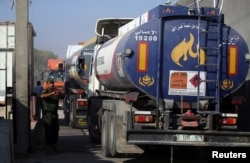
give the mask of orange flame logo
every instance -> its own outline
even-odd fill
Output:
[[[192,51],[192,47],[194,43],[194,37],[190,32],[190,40],[188,41],[187,42],[185,37],[182,42],[181,42],[172,50],[171,57],[173,61],[173,62],[182,67],[183,67],[180,63],[181,58],[183,58],[183,61],[187,61],[188,59],[187,53],[190,57],[195,58],[197,58],[199,54],[200,56],[200,64],[204,64],[205,62],[205,57],[206,59],[205,53],[203,49],[200,49],[200,54],[197,53]],[[198,43],[196,46],[197,52],[198,50]]]

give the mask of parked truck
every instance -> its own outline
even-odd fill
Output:
[[[11,118],[12,110],[12,105],[14,93],[14,88],[13,84],[16,79],[15,78],[15,48],[16,50],[15,39],[16,36],[15,31],[15,22],[11,22],[8,21],[4,22],[0,22],[0,107],[5,107],[4,115],[0,115],[0,117]],[[33,60],[33,37],[35,36],[35,32],[31,23],[28,23],[27,29],[28,31],[28,44],[29,46],[28,51],[29,65],[28,69],[29,73],[29,76],[33,76],[33,64],[32,66]],[[30,78],[28,80],[30,84],[26,85],[31,89],[33,88],[33,80],[34,79]]]
[[[93,48],[95,44],[96,37],[95,37],[81,45],[69,45],[68,48],[65,61],[65,77],[64,81],[65,85],[64,111],[65,119],[68,124],[73,128],[87,128],[87,102],[88,78],[90,67],[90,60],[93,52]]]
[[[13,63],[14,59],[15,41],[15,23],[7,22],[5,23],[1,23],[0,26],[0,56],[1,60],[0,65],[0,74],[1,78],[0,83],[0,104],[2,105],[6,105],[7,103],[7,101],[11,102],[13,101],[11,100],[6,100],[9,98],[7,97],[12,97],[13,93]]]
[[[89,136],[91,141],[101,141],[103,155],[115,157],[120,153],[141,153],[149,146],[167,146],[171,147],[178,146],[221,147],[250,147],[250,116],[250,73],[249,68],[250,54],[245,40],[239,33],[223,22],[224,15],[220,12],[222,5],[216,4],[211,7],[199,7],[199,5],[192,7],[180,6],[160,5],[146,12],[137,18],[130,21],[123,19],[103,19],[97,21],[96,26],[97,43],[94,49],[89,79],[88,104],[88,116]]]

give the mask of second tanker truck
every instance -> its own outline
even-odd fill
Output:
[[[89,132],[90,139],[94,141],[101,141],[102,151],[105,156],[116,156],[120,153],[130,153],[141,152],[149,146],[165,146],[236,147],[250,147],[250,129],[249,125],[250,105],[250,73],[249,68],[250,54],[246,43],[242,36],[229,26],[224,24],[221,9],[216,6],[200,8],[198,5],[193,7],[160,5],[129,22],[121,19],[107,19],[99,20],[96,25],[96,32],[98,39],[92,60],[89,82],[88,118]]]
[[[69,45],[67,53],[65,60],[65,69],[64,88],[65,92],[64,103],[64,113],[66,122],[73,128],[87,128],[87,94],[89,69],[90,65],[90,60],[92,55],[96,37],[95,37],[81,45]]]

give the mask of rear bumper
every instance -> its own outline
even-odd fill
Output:
[[[166,131],[158,130],[159,131],[151,130],[128,130],[127,133],[127,141],[129,144],[146,145],[164,145],[185,146],[201,146],[222,147],[250,147],[250,132],[240,132],[234,131],[236,132],[220,131],[183,131],[185,130],[179,131],[181,130],[175,131],[169,131],[171,130]],[[177,140],[179,135],[184,136],[198,136],[203,138],[202,141],[185,141]]]

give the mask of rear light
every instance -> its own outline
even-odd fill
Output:
[[[235,117],[221,117],[219,121],[220,125],[236,125],[237,123],[237,118]]]
[[[192,108],[191,104],[192,106],[192,104],[188,102],[183,102],[185,101],[181,102],[176,102],[178,108],[187,110]]]
[[[180,108],[186,109],[190,109],[191,108],[190,103],[186,102],[182,102],[182,107]]]
[[[134,121],[137,123],[153,123],[154,121],[154,117],[151,115],[135,115],[134,117]]]
[[[88,104],[87,100],[79,100],[77,101],[78,105],[79,106],[87,106]]]
[[[83,94],[84,92],[85,91],[81,89],[77,89],[76,92],[78,94]]]
[[[238,115],[234,113],[226,113],[222,114],[222,115],[219,119],[219,124],[222,125],[236,125],[237,123],[237,121]]]

